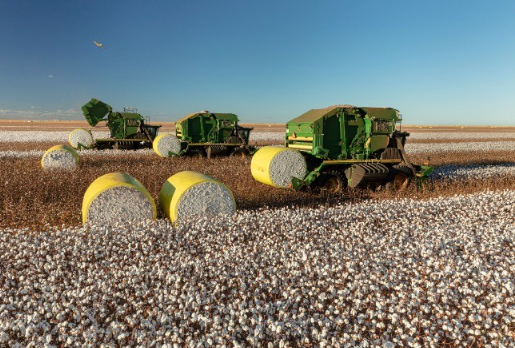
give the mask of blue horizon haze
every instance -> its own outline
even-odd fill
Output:
[[[389,106],[400,110],[407,125],[515,125],[515,113],[511,105],[515,91],[515,20],[515,2],[511,1],[382,1],[377,0],[353,1],[273,1],[227,0],[155,1],[144,3],[140,1],[14,1],[0,1],[0,119],[83,119],[80,107],[92,98],[101,99],[118,110],[126,106],[134,107],[154,121],[173,121],[191,112],[202,110],[237,113],[243,122],[284,123],[310,109],[345,103],[361,106]],[[93,40],[103,44],[105,49],[95,46]]]

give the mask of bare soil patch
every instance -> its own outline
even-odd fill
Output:
[[[0,227],[26,227],[40,229],[47,225],[77,225],[81,223],[80,213],[83,195],[90,183],[99,176],[112,172],[123,172],[134,176],[146,186],[156,201],[162,185],[168,177],[180,171],[187,170],[198,171],[212,176],[224,183],[233,191],[239,209],[253,209],[267,207],[283,207],[288,206],[315,207],[343,202],[355,202],[370,199],[383,199],[400,197],[423,198],[475,192],[486,189],[496,190],[515,187],[515,180],[513,176],[495,180],[479,178],[472,180],[448,181],[442,180],[435,181],[429,186],[421,188],[411,187],[403,192],[360,190],[348,190],[340,195],[326,195],[310,190],[300,192],[273,188],[254,181],[250,171],[250,158],[214,158],[184,157],[163,159],[149,155],[133,156],[93,156],[81,158],[82,165],[72,173],[45,172],[41,170],[39,158],[6,159],[0,160]],[[438,165],[452,163],[499,163],[514,162],[513,158],[504,153],[492,153],[473,156],[450,154],[434,154],[431,164]],[[425,156],[413,156],[413,161],[420,163],[424,160]]]

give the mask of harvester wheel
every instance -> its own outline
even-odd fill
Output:
[[[329,171],[322,174],[322,191],[331,194],[340,193],[346,187],[344,180],[339,172],[333,171]]]
[[[394,165],[390,170],[387,186],[388,187],[396,191],[403,191],[408,186],[409,182],[409,178],[412,176],[410,168],[404,165]]]
[[[231,157],[236,157],[236,156],[244,158],[248,155],[248,151],[246,149],[242,148],[239,148],[237,147],[231,150],[230,154]]]

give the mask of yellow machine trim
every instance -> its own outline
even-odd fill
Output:
[[[301,149],[310,150],[312,149],[312,145],[293,144],[288,144],[288,148]]]
[[[182,198],[189,189],[198,184],[206,182],[210,182],[222,186],[230,192],[235,205],[236,207],[236,203],[231,191],[227,187],[210,176],[200,173],[192,171],[183,171],[169,177],[162,187],[159,197],[159,205],[162,212],[174,223],[178,217],[178,209]]]
[[[124,173],[110,173],[99,177],[90,184],[84,195],[82,206],[82,218],[83,224],[87,222],[88,209],[99,194],[110,188],[118,186],[123,186],[136,189],[145,194],[152,204],[154,213],[154,219],[157,219],[157,211],[155,203],[152,197],[146,188],[136,178]]]
[[[290,136],[289,135],[288,140],[305,141],[313,141],[313,137],[294,137]]]

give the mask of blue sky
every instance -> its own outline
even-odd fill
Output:
[[[401,110],[406,124],[470,124],[515,125],[515,1],[409,1],[263,0],[105,1],[52,1],[0,0],[0,118],[54,119],[59,118],[83,119],[79,108],[94,96],[119,109],[130,105],[156,121],[173,121],[190,112],[206,109],[215,112],[234,112],[245,122],[283,123],[310,109],[345,103],[361,106],[390,106]],[[93,40],[105,44],[106,50],[95,47]]]

